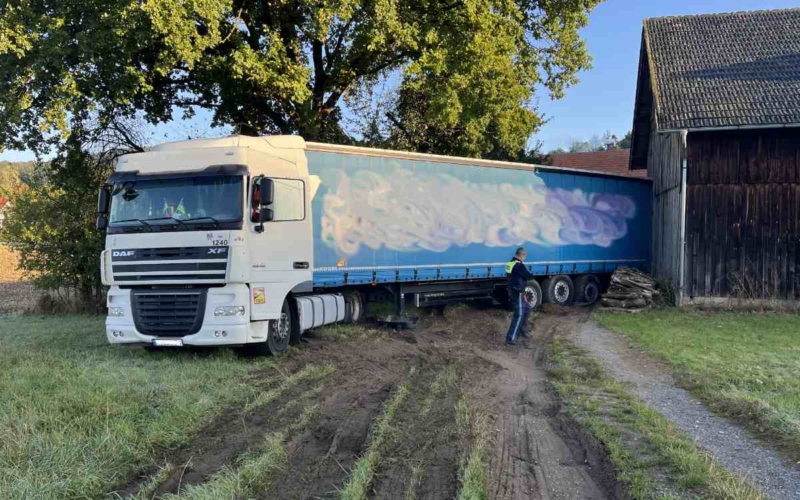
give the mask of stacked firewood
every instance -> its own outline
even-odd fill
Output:
[[[628,310],[639,310],[651,307],[660,300],[660,293],[657,282],[646,274],[636,269],[625,267],[620,267],[613,273],[608,290],[602,297],[601,303],[604,307]]]

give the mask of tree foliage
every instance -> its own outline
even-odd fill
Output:
[[[0,198],[11,198],[21,187],[23,179],[31,174],[35,166],[35,162],[14,162],[0,161]]]
[[[369,94],[377,82],[392,81],[397,85],[392,103],[382,115],[384,138],[404,147],[443,153],[513,155],[523,151],[526,139],[543,123],[532,104],[536,87],[543,86],[552,97],[559,98],[591,60],[578,30],[586,24],[589,12],[600,0],[85,0],[11,0],[0,5],[0,127],[0,146],[41,151],[64,140],[77,121],[91,117],[105,123],[140,112],[150,123],[169,121],[177,108],[189,117],[198,107],[213,110],[214,124],[231,126],[245,134],[298,133],[311,140],[346,142],[353,140],[342,125],[343,101],[356,102]]]
[[[602,151],[621,149],[630,149],[632,137],[632,132],[628,131],[620,140],[616,134],[611,133],[610,131],[606,131],[602,136],[596,135],[592,136],[589,140],[572,140],[566,149],[561,149],[551,150],[549,154],[570,153],[576,153]]]
[[[81,310],[96,311],[103,307],[102,288],[99,271],[99,256],[105,245],[104,236],[95,227],[97,193],[113,170],[113,162],[119,155],[141,149],[133,140],[140,140],[135,130],[119,122],[108,127],[95,129],[76,129],[52,161],[38,164],[20,176],[22,186],[11,193],[12,207],[0,232],[0,241],[16,248],[20,255],[20,267],[34,284],[48,290],[76,290]]]
[[[631,148],[632,140],[632,130],[629,130],[617,143],[617,147],[620,149],[629,149]]]

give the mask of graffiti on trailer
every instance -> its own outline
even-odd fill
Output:
[[[461,247],[473,244],[501,247],[531,243],[544,246],[589,245],[608,247],[628,233],[627,221],[636,215],[636,204],[627,196],[546,187],[542,178],[531,176],[536,181],[525,185],[469,183],[443,173],[423,173],[398,168],[388,175],[362,169],[350,177],[342,170],[337,172],[338,181],[323,198],[322,233],[324,243],[344,255],[355,256],[363,245],[376,251],[381,248],[409,252],[425,250],[443,252],[454,246]]]

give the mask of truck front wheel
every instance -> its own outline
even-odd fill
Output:
[[[290,343],[296,338],[299,340],[299,324],[288,300],[285,300],[282,307],[280,319],[270,321],[268,337],[266,342],[269,353],[276,356],[287,351]]]

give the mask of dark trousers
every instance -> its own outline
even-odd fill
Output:
[[[513,306],[513,314],[510,326],[506,336],[506,341],[510,342],[514,342],[521,333],[527,332],[527,323],[529,314],[531,310],[527,302],[523,297],[522,293],[513,291],[509,291],[509,295]]]

